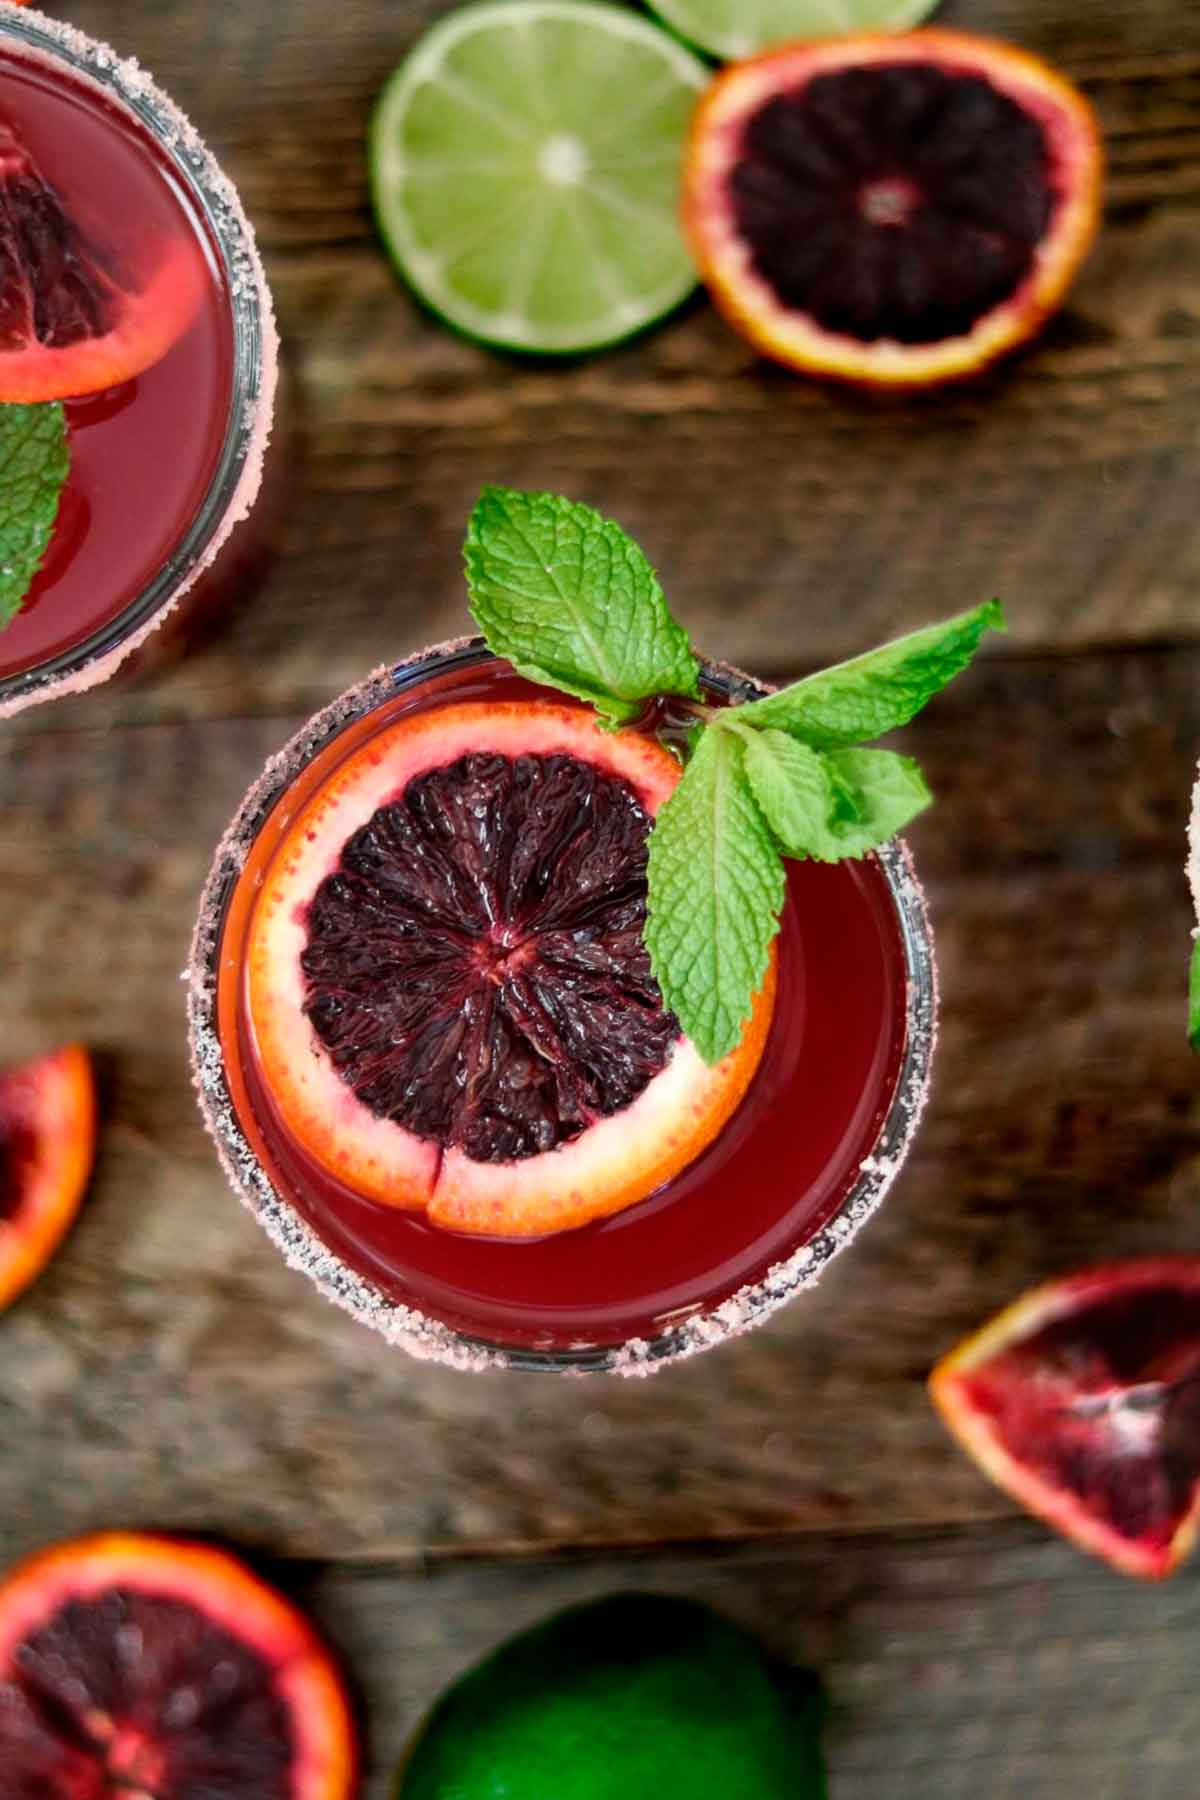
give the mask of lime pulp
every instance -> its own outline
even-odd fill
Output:
[[[839,35],[852,32],[901,30],[914,26],[934,11],[939,0],[650,0],[654,11],[688,41],[715,57],[725,60],[739,59],[788,41]]]
[[[385,86],[372,126],[371,177],[379,225],[398,269],[427,304],[457,328],[489,343],[529,352],[570,353],[599,348],[637,332],[681,303],[697,280],[678,219],[683,138],[696,100],[709,79],[706,67],[670,35],[626,9],[589,0],[484,0],[451,13],[424,36]]]

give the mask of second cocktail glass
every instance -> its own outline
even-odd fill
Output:
[[[210,606],[245,561],[246,527],[229,541],[258,496],[276,389],[277,343],[269,296],[253,236],[234,190],[191,125],[139,66],[74,29],[37,14],[0,6],[0,150],[15,192],[7,215],[22,244],[20,276],[0,298],[0,341],[8,352],[25,337],[26,349],[2,359],[17,386],[53,355],[80,378],[80,396],[63,387],[71,466],[46,556],[20,609],[0,636],[0,716],[95,686],[158,639],[164,621]],[[81,297],[76,263],[91,258]],[[43,224],[24,229],[22,207]],[[0,399],[27,399],[26,392],[0,392]]]

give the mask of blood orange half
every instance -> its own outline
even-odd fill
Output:
[[[5,1306],[36,1278],[57,1248],[76,1216],[92,1167],[96,1132],[96,1101],[90,1060],[84,1047],[73,1045],[0,1073],[0,1309]]]
[[[219,1800],[349,1800],[356,1790],[356,1748],[348,1702],[331,1657],[300,1613],[229,1554],[206,1545],[138,1534],[110,1533],[70,1541],[29,1558],[0,1584],[0,1785],[6,1800]]]
[[[680,765],[661,744],[633,730],[606,734],[583,709],[532,701],[451,705],[399,721],[348,759],[293,820],[266,875],[247,941],[248,1010],[262,1071],[285,1128],[317,1163],[366,1199],[426,1213],[432,1223],[476,1234],[521,1237],[561,1230],[618,1211],[664,1184],[711,1142],[741,1100],[762,1055],[774,1000],[774,965],[739,1046],[716,1067],[707,1067],[663,1007],[642,940],[649,822],[680,779]]]
[[[23,403],[80,397],[126,382],[159,360],[195,318],[203,296],[203,263],[183,235],[145,247],[144,264],[134,267],[117,256],[98,231],[75,220],[14,129],[0,120],[0,402]]]
[[[941,1362],[930,1379],[931,1396],[950,1429],[989,1476],[1035,1513],[1124,1572],[1153,1580],[1170,1574],[1192,1547],[1200,1520],[1200,1256],[1165,1256],[1103,1266],[1049,1283],[1016,1302]]]
[[[1004,43],[942,29],[902,35],[864,34],[786,46],[733,66],[718,77],[697,109],[685,163],[685,220],[703,277],[731,323],[765,353],[806,372],[882,388],[917,387],[966,376],[1032,335],[1061,300],[1095,236],[1102,156],[1091,107],[1075,88],[1040,60]]]

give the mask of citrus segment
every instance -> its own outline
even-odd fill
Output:
[[[126,382],[159,360],[192,322],[204,296],[204,270],[191,245],[180,239],[148,250],[144,268],[126,266],[98,236],[76,221],[12,128],[0,121],[0,403],[28,403],[84,396]]]
[[[939,0],[654,0],[653,10],[691,43],[723,61],[742,59],[783,42],[865,31],[898,31],[913,27],[935,10]]]
[[[685,218],[702,273],[718,305],[757,348],[800,370],[880,387],[917,387],[967,375],[1032,335],[1058,305],[1093,239],[1098,217],[1101,157],[1095,121],[1084,97],[1044,63],[1008,45],[955,32],[929,30],[896,37],[872,33],[783,47],[731,68],[718,78],[696,112],[685,165]]]
[[[348,1800],[356,1790],[356,1747],[348,1702],[332,1659],[302,1615],[233,1557],[207,1545],[130,1533],[104,1533],[68,1542],[29,1558],[0,1582],[0,1761],[11,1800],[36,1800],[52,1794],[94,1800],[108,1796],[212,1794],[226,1800]]]
[[[457,327],[490,343],[533,352],[580,352],[625,338],[676,306],[695,284],[695,273],[677,221],[680,160],[688,118],[707,77],[703,65],[667,35],[625,9],[585,0],[491,0],[455,11],[429,31],[386,86],[372,127],[372,186],[381,230],[399,270],[427,303]]]
[[[947,1425],[987,1474],[1029,1509],[1124,1572],[1153,1580],[1170,1574],[1192,1547],[1200,1518],[1200,1256],[1165,1256],[1103,1266],[1044,1285],[1013,1304],[941,1362],[930,1379],[931,1394]]]
[[[740,1103],[761,1059],[774,1005],[777,975],[773,959],[738,1047],[716,1067],[706,1065],[689,1041],[678,1039],[665,1068],[624,1111],[595,1121],[582,1136],[538,1157],[533,1164],[475,1161],[454,1149],[447,1153],[428,1210],[430,1219],[441,1226],[482,1235],[534,1235],[574,1227],[623,1209],[666,1183],[714,1139]]]
[[[550,703],[457,704],[401,719],[347,760],[290,824],[266,876],[251,922],[247,954],[248,1008],[258,1058],[283,1126],[322,1167],[375,1203],[425,1211],[435,1223],[486,1235],[539,1235],[611,1213],[661,1186],[710,1142],[744,1094],[762,1053],[773,1002],[773,982],[766,984],[741,1045],[716,1069],[706,1069],[661,1003],[644,945],[646,839],[650,822],[679,779],[679,764],[658,742],[635,731],[603,732],[588,711]]]
[[[0,1308],[4,1307],[38,1275],[58,1247],[76,1215],[92,1168],[96,1131],[96,1100],[90,1059],[84,1047],[73,1045],[0,1074]]]

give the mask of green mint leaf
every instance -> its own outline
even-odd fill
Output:
[[[1196,1051],[1200,1051],[1200,936],[1193,943],[1190,965],[1189,990],[1189,1040],[1191,1048]]]
[[[9,624],[19,611],[48,546],[70,464],[64,411],[60,403],[27,404],[0,403],[0,629]]]
[[[464,551],[471,610],[492,652],[508,660],[522,674],[591,703],[614,725],[636,717],[645,701],[663,693],[699,697],[698,666],[686,634],[670,614],[654,570],[638,546],[616,525],[590,508],[555,495],[487,487],[471,517]]]
[[[930,803],[931,795],[914,760],[886,751],[856,749],[821,753],[775,729],[759,731],[738,731],[743,740],[746,772],[762,812],[786,855],[831,862],[857,857],[889,840]]]
[[[988,629],[1005,630],[1003,608],[994,599],[952,619],[918,631],[864,655],[815,674],[739,709],[740,717],[748,724],[785,730],[817,749],[836,749],[868,741],[905,724],[971,660]]]
[[[834,786],[852,792],[855,804],[854,815],[836,814],[823,860],[858,857],[892,839],[932,802],[932,796],[915,759],[887,751],[855,748],[827,752],[824,756]]]
[[[742,767],[742,742],[732,731],[705,729],[675,791],[660,810],[649,839],[648,906],[645,940],[664,1001],[705,1062],[715,1063],[737,1045],[764,975],[784,896],[784,873],[780,855]]]
[[[813,847],[828,842],[838,802],[824,755],[777,729],[741,730],[735,717],[739,709],[733,709],[727,728],[737,731],[743,746],[744,767],[760,809],[785,854],[797,858],[821,853]]]

